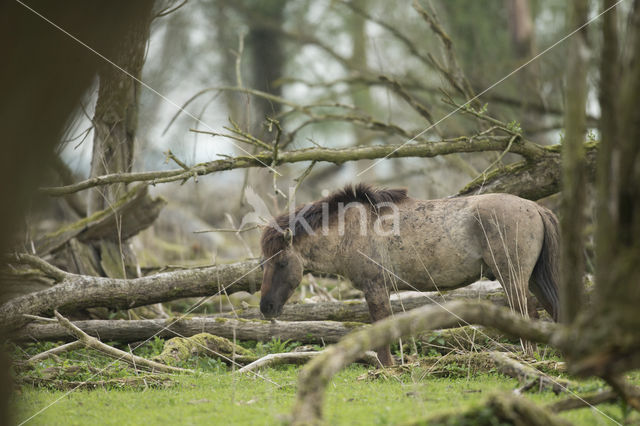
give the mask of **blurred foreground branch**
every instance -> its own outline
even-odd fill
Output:
[[[461,302],[457,301],[438,306],[427,306],[380,321],[368,328],[354,333],[327,349],[320,355],[311,361],[301,372],[299,378],[297,400],[294,406],[292,424],[315,424],[321,421],[326,386],[331,382],[331,378],[345,366],[351,363],[365,351],[393,342],[400,338],[416,334],[420,332],[437,328],[457,326],[461,323],[475,323],[494,327],[503,332],[525,338],[534,342],[549,343],[554,332],[559,327],[555,324],[529,321],[512,312],[485,302]]]

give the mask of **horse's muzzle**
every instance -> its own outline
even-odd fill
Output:
[[[261,300],[260,305],[260,310],[263,316],[267,319],[271,319],[277,317],[280,313],[282,309],[282,306],[276,306],[276,304],[271,301],[265,300]]]

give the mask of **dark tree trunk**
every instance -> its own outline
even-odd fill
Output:
[[[140,84],[133,78],[140,79],[145,57],[146,46],[148,41],[151,18],[151,6],[148,6],[144,20],[126,28],[125,38],[115,56],[110,58],[120,69],[108,63],[103,63],[99,70],[99,91],[93,120],[94,128],[94,142],[90,176],[93,177],[116,172],[128,172],[132,171],[135,134],[137,126],[138,106]],[[124,184],[115,184],[103,189],[90,191],[88,207],[88,215],[104,209],[123,195],[125,191]]]
[[[53,147],[60,141],[66,125],[78,107],[78,103],[93,79],[100,59],[17,2],[1,2],[0,7],[0,35],[3,65],[0,69],[0,88],[3,98],[0,108],[0,126],[3,130],[3,154],[0,158],[0,192],[3,196],[4,207],[0,213],[0,248],[4,252],[8,250],[11,236],[23,215],[27,201],[42,177],[43,165],[52,160]],[[43,1],[30,1],[29,6],[70,32],[106,56],[113,56],[122,39],[123,28],[138,21],[144,9],[153,2],[147,1],[115,3],[108,1],[69,1],[63,3]],[[12,424],[8,402],[8,394],[14,387],[7,383],[6,357],[0,353],[0,424]]]
[[[561,210],[562,255],[560,297],[561,301],[560,320],[570,324],[575,318],[581,306],[584,269],[584,231],[586,223],[585,209],[586,203],[586,157],[584,148],[586,117],[586,103],[587,91],[586,80],[588,52],[586,27],[570,38],[566,84],[566,107],[565,122],[566,134],[562,146],[562,170],[563,188]],[[588,20],[588,0],[577,0],[571,3],[568,22],[568,28],[576,28]]]
[[[137,128],[139,99],[141,87],[140,80],[149,36],[153,4],[147,7],[143,20],[127,27],[125,31],[125,38],[117,52],[111,59],[117,66],[105,62],[99,69],[99,88],[93,121],[94,127],[94,138],[90,177],[100,176],[106,174],[132,171],[135,138]],[[93,262],[99,265],[97,271],[102,275],[114,278],[127,278],[126,264],[136,264],[135,256],[125,239],[120,237],[115,240],[98,241],[85,249],[85,258],[93,258]],[[114,184],[95,190],[88,191],[87,215],[110,208],[127,192],[126,184]],[[113,230],[119,233],[124,221],[129,219],[125,216],[119,216]]]
[[[636,98],[640,90],[640,2],[634,1],[628,43],[625,50],[630,52],[628,63],[624,63],[618,55],[616,15],[607,15],[603,27],[605,40],[601,71],[601,100],[606,108],[602,108],[602,137],[598,179],[597,264],[595,295],[592,311],[583,313],[568,345],[573,370],[584,375],[597,375],[614,381],[617,374],[640,366],[640,317],[637,312],[640,301],[640,204],[640,113]],[[603,2],[605,8],[614,4],[607,0]]]

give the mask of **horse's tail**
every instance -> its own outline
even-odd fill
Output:
[[[554,321],[558,321],[559,313],[559,298],[558,294],[559,270],[558,260],[560,255],[559,236],[559,226],[558,221],[553,212],[541,206],[537,207],[543,221],[544,227],[544,237],[542,249],[534,268],[529,286],[531,291],[535,294],[539,301],[547,312],[551,315]]]

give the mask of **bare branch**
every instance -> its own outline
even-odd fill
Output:
[[[16,254],[15,258],[18,263],[29,265],[33,267],[38,269],[47,275],[53,278],[57,281],[62,281],[74,275],[56,267],[45,261],[39,257],[33,255],[27,254]]]
[[[194,371],[162,364],[125,352],[105,344],[101,342],[97,339],[88,335],[75,325],[56,311],[53,312],[61,325],[74,335],[86,346],[97,350],[117,360],[121,360],[135,366],[143,366],[152,370],[168,373],[191,373]]]
[[[453,43],[451,39],[440,24],[434,11],[428,12],[425,8],[421,6],[418,0],[414,0],[413,7],[430,26],[432,30],[440,39],[445,47],[446,57],[448,63],[447,70],[440,66],[440,71],[451,83],[467,100],[476,98],[476,96],[471,85],[465,76],[457,61],[454,50]],[[476,107],[480,104],[475,99],[471,104]],[[438,62],[431,56],[434,63]]]
[[[338,149],[324,148],[312,148],[280,152],[277,164],[313,161],[340,164],[345,162],[380,158],[427,157],[467,152],[504,151],[508,145],[511,137],[485,136],[479,137],[462,137],[451,140],[394,145],[359,146],[351,148]],[[153,184],[181,180],[194,174],[201,176],[221,171],[251,167],[263,167],[271,162],[272,153],[261,152],[252,157],[240,156],[217,160],[192,166],[189,170],[179,169],[160,171],[117,173],[95,177],[68,186],[41,188],[42,192],[49,195],[59,196],[98,186],[121,182],[126,183],[145,181]],[[518,139],[513,144],[511,152],[521,155],[530,160],[538,159],[547,155],[551,152],[538,144]]]
[[[390,78],[386,76],[380,76],[379,79],[389,87],[403,99],[414,109],[431,124],[435,123],[434,122],[433,117],[431,113],[428,108],[419,102],[404,89],[399,82]]]
[[[313,352],[294,352],[269,354],[237,370],[236,373],[240,373],[251,372],[264,367],[271,367],[275,365],[290,364],[298,365],[306,363],[321,353],[322,352]]]
[[[45,359],[59,354],[77,349],[84,347],[84,343],[78,340],[72,342],[61,345],[46,351],[40,353],[28,359],[27,362],[30,364],[34,364]]]

